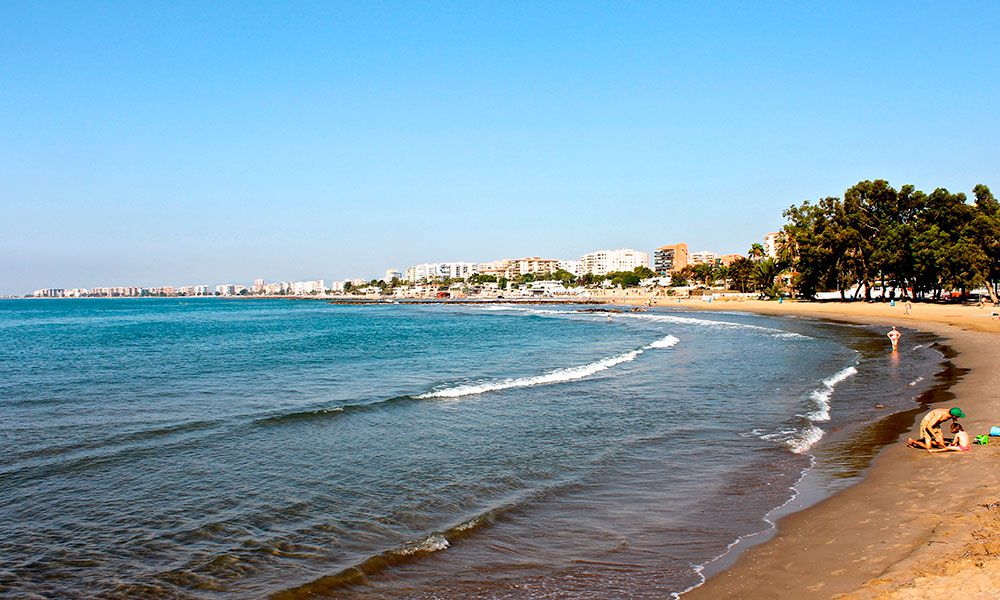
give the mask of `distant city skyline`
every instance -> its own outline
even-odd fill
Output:
[[[47,287],[186,284],[379,277],[386,269],[431,262],[495,260],[499,257],[577,258],[598,248],[635,248],[647,252],[684,239],[692,252],[746,253],[743,246],[782,226],[781,210],[804,201],[838,195],[859,180],[879,178],[928,190],[937,184],[969,194],[977,182],[1000,188],[1000,112],[995,109],[1000,92],[1000,55],[993,46],[1000,5],[994,2],[839,4],[752,3],[676,4],[533,3],[529,4],[234,4],[9,2],[0,4],[0,224],[0,294],[20,294]]]

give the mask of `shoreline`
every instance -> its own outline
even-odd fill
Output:
[[[990,461],[1000,455],[1000,440],[966,454],[949,453],[932,455],[905,448],[905,439],[913,430],[913,424],[877,452],[864,476],[854,484],[814,504],[779,517],[769,539],[746,547],[725,567],[708,575],[705,582],[681,594],[683,598],[868,598],[901,599],[944,596],[960,590],[989,597],[1000,596],[1000,540],[1000,519],[1000,481]],[[956,353],[947,359],[968,373],[949,389],[969,417],[962,421],[971,434],[985,433],[991,425],[1000,424],[1000,402],[993,391],[1000,383],[1000,374],[994,373],[996,347],[1000,339],[1000,322],[989,317],[991,309],[956,305],[915,305],[913,315],[903,315],[903,306],[884,303],[824,303],[748,301],[708,302],[653,297],[653,306],[722,312],[745,312],[774,316],[814,318],[870,325],[901,325],[932,333]],[[615,298],[616,303],[645,304],[650,297]],[[913,419],[918,417],[922,407],[914,406]]]

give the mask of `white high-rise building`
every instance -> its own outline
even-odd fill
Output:
[[[402,279],[403,277],[402,273],[398,270],[390,268],[386,270],[383,280],[387,283],[391,282],[394,279]]]
[[[437,264],[437,269],[440,277],[444,278],[459,279],[464,279],[478,272],[477,264],[466,262],[447,262]]]
[[[444,262],[440,263],[427,263],[411,266],[406,269],[405,279],[410,282],[416,282],[422,280],[428,280],[433,278],[464,279],[476,273],[480,272],[479,265],[475,263],[465,262]]]
[[[582,273],[582,262],[579,260],[558,260],[557,268],[568,272],[577,277],[579,277]]]
[[[709,264],[714,266],[719,258],[718,253],[709,251],[703,251],[699,252],[694,252],[689,255],[689,264]]]
[[[405,275],[406,281],[413,282],[439,277],[439,265],[436,263],[425,263],[408,267],[407,267]]]
[[[586,254],[581,257],[581,274],[605,275],[612,272],[631,271],[640,266],[649,267],[649,257],[648,253],[632,249],[623,248],[614,250],[600,250]]]
[[[291,293],[295,295],[316,294],[325,292],[325,280],[311,280],[309,281],[292,282],[291,287]]]
[[[777,241],[779,236],[779,232],[772,232],[764,235],[763,240],[764,256],[770,258],[778,258]]]

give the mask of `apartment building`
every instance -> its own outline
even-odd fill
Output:
[[[423,280],[427,280],[439,277],[438,263],[425,263],[408,267],[407,268],[405,274],[405,279],[409,282],[417,282]]]
[[[566,271],[577,277],[579,277],[582,273],[582,262],[579,260],[558,260],[558,269]]]
[[[640,266],[649,267],[649,257],[648,253],[632,249],[625,248],[612,250],[600,250],[586,254],[581,257],[581,274],[605,275],[612,272],[625,271],[631,271]]]
[[[689,259],[688,245],[683,242],[671,245],[665,245],[658,248],[654,253],[654,263],[653,270],[662,276],[666,276],[679,271],[688,265]]]
[[[765,257],[777,259],[778,255],[777,243],[779,235],[779,232],[771,232],[763,235],[763,245]]]
[[[718,253],[709,251],[692,252],[689,257],[689,264],[695,265],[700,264],[708,264],[714,266],[716,265],[719,257]]]

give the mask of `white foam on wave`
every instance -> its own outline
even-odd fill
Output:
[[[783,445],[796,454],[804,454],[817,443],[825,434],[824,430],[815,424],[828,421],[831,417],[831,407],[830,400],[837,385],[854,375],[858,372],[855,366],[849,366],[822,381],[820,387],[810,393],[809,397],[815,404],[815,409],[807,414],[797,416],[808,420],[808,424],[803,427],[786,426],[773,431],[768,431],[761,429],[755,429],[738,435],[746,437],[752,436]]]
[[[785,442],[791,451],[797,454],[803,454],[819,441],[826,433],[816,425],[812,425],[807,429],[799,433]]]
[[[789,339],[811,339],[810,337],[798,333],[786,331],[774,328],[748,324],[691,317],[685,317],[674,315],[639,313],[621,313],[615,315],[631,318],[667,323],[692,325],[722,329],[744,329],[764,332],[773,337]]]
[[[651,343],[636,349],[583,365],[559,369],[535,376],[504,379],[471,384],[466,384],[425,393],[415,397],[419,399],[446,398],[454,398],[500,390],[566,382],[585,378],[623,363],[631,362],[647,350],[668,348],[677,344],[680,340],[670,334]]]
[[[600,317],[622,317],[664,323],[691,325],[723,329],[742,329],[760,331],[776,338],[791,339],[812,339],[810,336],[769,327],[740,323],[674,315],[624,312],[620,313],[604,312],[583,312],[576,310],[561,310],[530,308],[512,305],[486,305],[475,307],[479,310],[515,312],[539,316],[559,316],[566,315]]]
[[[823,381],[821,387],[810,394],[810,398],[816,403],[816,409],[804,416],[813,422],[825,422],[830,420],[830,409],[831,411],[830,399],[835,389],[836,385],[856,374],[857,370],[853,365],[844,369]]]
[[[918,376],[916,379],[908,383],[909,386],[914,386],[918,383],[924,380],[924,376]]]
[[[414,544],[405,547],[396,552],[400,555],[410,555],[418,553],[431,553],[446,549],[450,546],[450,542],[443,535],[435,533]]]
[[[785,427],[765,434],[762,430],[756,429],[748,433],[755,435],[761,439],[777,443],[783,445],[796,454],[803,454],[819,441],[826,433],[818,426],[811,424],[805,428]]]

